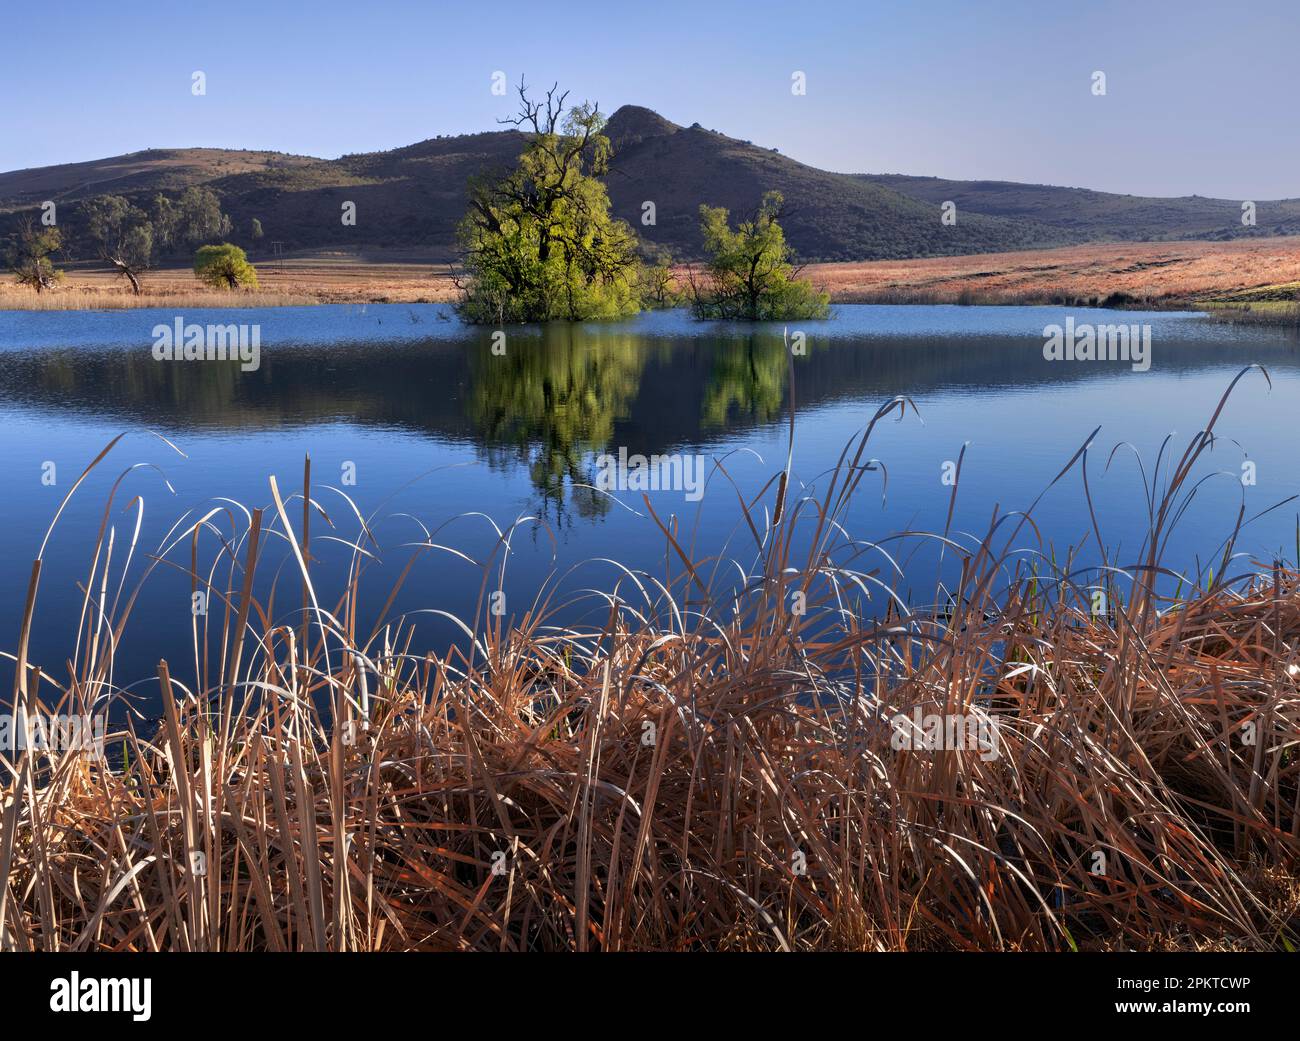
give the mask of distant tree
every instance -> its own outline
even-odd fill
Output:
[[[170,197],[160,194],[156,194],[151,207],[151,219],[155,248],[161,251],[171,251],[179,244],[181,215],[179,208]]]
[[[251,223],[251,238],[255,242],[263,238],[264,234],[262,224],[258,218],[252,218]]]
[[[707,259],[705,284],[701,287],[692,276],[693,310],[699,318],[755,320],[777,320],[825,317],[829,311],[829,295],[818,291],[808,282],[797,278],[798,271],[790,262],[791,251],[778,220],[785,204],[780,192],[767,192],[755,214],[732,231],[727,209],[700,206],[702,232]]]
[[[233,289],[243,286],[255,288],[259,285],[255,269],[247,260],[244,250],[228,242],[218,245],[205,245],[197,249],[193,271],[200,280],[213,287]]]
[[[548,91],[544,103],[529,101],[524,83],[519,84],[520,115],[503,121],[530,130],[530,139],[514,170],[500,180],[471,180],[468,210],[459,228],[468,277],[458,309],[471,322],[528,322],[560,318],[574,320],[616,317],[638,310],[636,237],[627,223],[611,218],[607,189],[598,178],[607,171],[611,145],[602,131],[605,121],[597,106],[584,103],[565,110],[566,95]]]
[[[677,302],[678,294],[676,289],[672,255],[667,249],[661,247],[654,250],[642,263],[638,275],[638,287],[643,305],[660,308],[675,306]]]
[[[85,206],[89,233],[99,256],[127,279],[136,295],[142,293],[138,275],[151,266],[153,253],[153,228],[148,214],[120,196],[106,195],[90,199]]]
[[[212,189],[199,186],[191,186],[184,191],[177,202],[178,218],[177,232],[181,241],[190,245],[197,245],[227,238],[231,234],[232,226],[230,218],[222,212],[219,197]]]
[[[56,227],[37,225],[30,217],[23,220],[15,233],[11,236],[6,249],[6,262],[19,284],[33,287],[38,294],[44,290],[52,288],[62,277],[62,272],[54,268],[52,257],[63,249],[62,232]]]

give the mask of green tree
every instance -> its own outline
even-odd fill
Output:
[[[181,217],[179,208],[171,198],[162,194],[156,194],[151,207],[151,224],[153,228],[154,242],[156,248],[163,251],[171,251],[178,245],[180,237],[180,223]]]
[[[105,195],[88,200],[85,207],[89,233],[101,258],[127,279],[136,295],[142,293],[138,275],[151,266],[153,253],[153,229],[149,216],[121,196]]]
[[[657,247],[642,263],[638,272],[638,288],[643,304],[651,307],[662,308],[675,306],[678,302],[678,292],[671,253],[663,247]]]
[[[627,223],[610,218],[608,191],[598,178],[607,171],[611,143],[602,132],[605,121],[596,106],[584,103],[565,110],[566,93],[557,97],[553,86],[543,102],[530,102],[524,83],[520,83],[521,114],[504,122],[530,130],[529,141],[514,170],[503,178],[471,180],[468,211],[459,228],[467,275],[459,312],[471,322],[525,322],[558,319],[581,320],[624,316],[638,311],[636,237]]]
[[[252,218],[250,231],[251,237],[254,242],[258,241],[263,238],[264,234],[262,224],[258,218]]]
[[[699,318],[754,320],[781,320],[825,317],[829,312],[829,296],[797,277],[798,272],[790,262],[791,251],[779,222],[784,203],[781,193],[774,191],[766,193],[756,213],[732,230],[727,209],[701,205],[700,210],[704,247],[708,256],[704,286],[692,280],[693,310]]]
[[[220,197],[212,189],[201,186],[190,186],[176,199],[162,194],[155,195],[151,206],[150,221],[152,226],[154,247],[158,252],[171,252],[228,238],[232,231],[232,219],[221,210]]]
[[[255,288],[259,285],[255,269],[247,260],[244,250],[228,242],[218,245],[206,245],[197,249],[193,271],[200,280],[213,287],[234,289],[243,286]]]
[[[218,239],[224,239],[230,235],[232,227],[231,219],[221,211],[219,196],[211,189],[199,186],[191,186],[183,192],[177,204],[179,215],[178,230],[181,238],[186,244],[194,245],[211,242]]]
[[[6,250],[6,263],[15,275],[18,283],[34,288],[38,294],[44,290],[52,288],[62,277],[62,272],[55,269],[51,258],[61,250],[63,245],[61,232],[57,227],[37,226],[30,217],[21,222],[17,231],[11,237]]]

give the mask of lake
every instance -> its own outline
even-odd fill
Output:
[[[1243,378],[1218,423],[1220,439],[1197,472],[1208,475],[1171,538],[1165,563],[1189,570],[1216,558],[1243,505],[1248,519],[1300,491],[1294,440],[1300,408],[1300,342],[1291,331],[1227,326],[1190,314],[1042,308],[839,306],[830,321],[795,323],[807,349],[790,361],[779,326],[697,323],[680,311],[650,313],[622,323],[512,328],[495,351],[491,329],[465,327],[442,305],[339,306],[185,313],[187,322],[256,324],[260,334],[260,363],[155,361],[153,328],[176,320],[175,311],[0,312],[0,419],[5,523],[0,529],[0,646],[16,647],[30,566],[59,503],[88,463],[120,432],[127,435],[75,494],[47,547],[30,658],[62,678],[76,642],[85,581],[110,489],[129,466],[107,518],[116,539],[109,599],[144,502],[127,592],[178,519],[230,505],[269,506],[271,474],[285,495],[302,490],[304,458],[310,454],[314,496],[335,526],[314,519],[311,545],[321,589],[342,578],[359,528],[346,494],[373,523],[362,611],[377,612],[414,553],[417,557],[393,607],[471,616],[484,586],[483,561],[502,556],[497,529],[513,528],[504,583],[506,616],[522,614],[549,577],[568,603],[555,620],[599,618],[601,605],[580,590],[612,587],[624,566],[661,575],[678,569],[649,510],[703,555],[752,560],[755,550],[738,506],[785,465],[791,400],[796,413],[794,487],[820,493],[841,451],[889,398],[905,394],[917,408],[878,426],[867,452],[880,466],[866,477],[849,518],[853,536],[876,543],[899,531],[944,531],[953,487],[944,481],[965,446],[951,531],[982,535],[994,513],[1028,508],[1098,426],[1088,461],[1088,486],[1103,541],[1123,563],[1147,530],[1143,483],[1167,434],[1178,452],[1209,417],[1232,378],[1249,362],[1266,367]],[[147,686],[159,656],[193,663],[188,543],[173,549],[142,589],[117,656],[115,682]],[[1067,320],[1150,326],[1152,349],[1148,372],[1121,361],[1047,361],[1043,329]],[[701,499],[684,489],[603,493],[592,488],[599,455],[703,455],[709,482]],[[1034,513],[1045,553],[1084,542],[1081,561],[1098,559],[1079,469],[1048,490]],[[870,563],[888,580],[886,553],[905,571],[899,593],[929,603],[941,563],[932,544],[895,542]],[[1250,522],[1237,547],[1260,560],[1296,556],[1297,504],[1289,503]],[[443,615],[413,615],[420,641],[440,650],[460,633]],[[288,571],[274,610],[282,620],[295,617],[297,590]],[[210,560],[218,545],[216,531],[203,535],[200,557]],[[212,522],[228,536],[231,523],[220,513]]]

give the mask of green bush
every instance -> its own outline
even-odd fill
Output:
[[[213,287],[233,289],[241,287],[258,288],[258,281],[255,269],[248,261],[244,250],[228,242],[217,245],[206,245],[199,248],[195,254],[194,272],[201,281]]]

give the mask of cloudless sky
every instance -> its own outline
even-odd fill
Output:
[[[0,171],[83,160],[156,147],[212,146],[275,150],[326,157],[396,147],[434,136],[493,129],[515,100],[490,94],[493,71],[541,86],[558,79],[574,99],[598,100],[607,114],[624,103],[642,104],[681,124],[699,123],[825,169],[1053,183],[1148,195],[1198,194],[1245,200],[1300,196],[1300,139],[1295,116],[1300,84],[1300,0],[1218,3],[1195,0],[912,2],[857,0],[678,0],[521,3],[493,0],[399,3],[386,0],[94,2],[27,3],[0,1]],[[206,96],[190,93],[194,69],[207,75]],[[791,73],[806,73],[807,95],[791,94]],[[1107,96],[1090,91],[1095,70],[1107,74]]]

